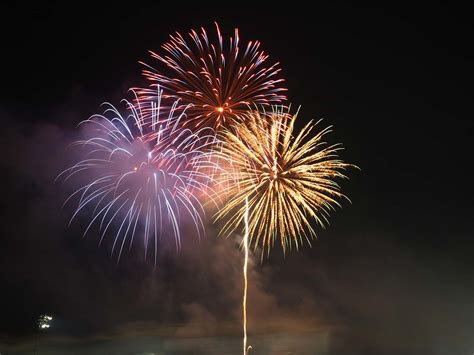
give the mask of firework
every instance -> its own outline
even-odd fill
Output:
[[[248,208],[248,230],[249,244],[253,244],[254,248],[260,247],[268,252],[278,238],[284,250],[294,245],[298,248],[305,239],[308,243],[317,235],[310,222],[312,218],[323,228],[328,222],[329,212],[339,205],[337,198],[345,197],[341,192],[335,178],[346,178],[342,171],[350,166],[339,159],[337,155],[342,145],[328,145],[323,142],[323,137],[331,131],[331,126],[313,134],[316,124],[308,123],[297,136],[293,135],[295,119],[297,115],[290,115],[286,109],[276,109],[272,113],[262,114],[255,112],[248,113],[246,121],[238,124],[233,130],[225,130],[222,136],[224,142],[222,149],[217,153],[221,160],[231,162],[231,168],[220,177],[223,188],[230,198],[221,210],[216,213],[216,219],[226,219],[220,234],[228,235],[238,229],[243,223]]]
[[[207,126],[216,129],[222,126],[230,127],[235,124],[243,113],[247,111],[249,106],[276,103],[280,103],[287,99],[283,93],[287,90],[282,87],[283,79],[279,78],[279,63],[267,66],[268,55],[261,50],[259,41],[250,41],[244,49],[240,48],[238,28],[233,37],[229,38],[227,47],[216,22],[217,37],[215,41],[209,38],[203,27],[199,33],[193,30],[189,34],[189,38],[183,36],[179,33],[170,36],[170,40],[162,46],[164,55],[150,51],[152,57],[158,61],[159,67],[155,67],[145,64],[144,76],[151,81],[151,89],[140,89],[140,96],[147,100],[153,100],[155,93],[154,86],[158,85],[168,89],[169,96],[180,100],[181,105],[192,105],[187,111],[188,117],[186,123],[191,127],[195,128]]]
[[[95,225],[99,225],[100,235],[99,246],[108,232],[113,235],[111,255],[116,253],[118,262],[125,247],[131,248],[134,240],[139,234],[142,238],[146,257],[149,246],[153,247],[156,261],[158,238],[164,235],[172,235],[178,249],[181,242],[181,221],[190,220],[199,236],[203,230],[203,209],[198,195],[207,193],[208,182],[206,175],[199,170],[199,162],[208,144],[213,144],[206,136],[213,137],[214,133],[198,132],[201,138],[187,129],[182,128],[180,122],[185,115],[184,111],[171,110],[166,120],[160,117],[161,91],[158,91],[156,100],[143,105],[135,95],[134,103],[124,100],[126,108],[125,115],[109,103],[105,104],[104,114],[94,116],[80,123],[86,138],[73,144],[82,158],[58,177],[64,181],[73,180],[80,186],[66,199],[65,204],[75,200],[76,208],[71,218],[70,224],[82,211],[90,212],[90,220],[85,230],[84,235]],[[144,110],[154,113],[145,119],[143,114]]]

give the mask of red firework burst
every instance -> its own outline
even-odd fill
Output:
[[[161,47],[165,51],[164,55],[150,51],[152,57],[158,60],[158,68],[141,62],[146,67],[143,71],[144,76],[151,81],[150,89],[139,89],[141,99],[152,100],[156,97],[156,86],[164,87],[167,98],[180,99],[180,106],[188,106],[186,125],[191,125],[195,128],[208,126],[216,129],[223,125],[230,126],[238,121],[241,114],[248,110],[248,106],[276,104],[284,102],[287,98],[284,94],[286,88],[282,87],[283,79],[279,77],[279,62],[267,67],[268,55],[260,49],[260,41],[250,41],[244,50],[239,49],[239,32],[236,28],[234,36],[229,38],[228,47],[224,43],[218,24],[216,22],[217,41],[212,42],[203,27],[199,33],[192,29],[187,40],[179,33],[170,36],[170,40]]]

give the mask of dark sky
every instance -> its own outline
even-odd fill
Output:
[[[158,267],[132,253],[116,267],[106,248],[97,248],[94,235],[82,240],[80,223],[67,228],[68,209],[62,209],[63,191],[52,180],[68,163],[67,145],[75,136],[75,124],[96,112],[103,101],[119,102],[129,87],[144,85],[138,61],[148,59],[147,49],[158,49],[169,33],[204,26],[211,31],[215,20],[227,36],[238,26],[243,41],[259,39],[272,59],[281,63],[292,105],[301,105],[300,126],[317,117],[336,127],[331,139],[345,143],[344,159],[361,167],[361,172],[353,171],[342,187],[353,203],[334,213],[329,229],[321,232],[313,248],[284,255],[276,249],[268,260],[252,264],[249,317],[257,354],[316,353],[336,355],[375,354],[467,354],[474,353],[474,266],[472,156],[473,116],[472,21],[466,8],[428,5],[358,7],[342,2],[319,3],[311,8],[297,2],[259,4],[255,1],[188,5],[178,2],[159,2],[104,6],[51,2],[47,5],[2,5],[0,112],[1,121],[2,219],[0,230],[0,354],[29,353],[35,319],[41,312],[52,312],[56,320],[47,346],[84,346],[78,353],[93,354],[94,341],[109,341],[153,334],[178,339],[199,335],[239,337],[240,258],[235,241],[216,239],[216,231],[210,225],[207,239],[199,243],[190,235],[181,254],[165,249],[160,252]],[[195,352],[169,344],[172,354],[211,354],[190,344]],[[275,334],[289,334],[290,339],[307,339],[296,344],[284,337],[271,338]],[[238,339],[229,346],[239,350]]]

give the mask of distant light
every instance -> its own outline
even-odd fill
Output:
[[[224,112],[224,108],[221,106],[220,106],[216,108],[216,111],[220,113],[223,113]]]
[[[38,319],[38,327],[41,331],[42,330],[50,328],[50,326],[49,322],[52,321],[53,317],[48,315],[41,315]]]
[[[135,170],[133,171],[137,171],[138,169],[139,168],[135,166],[133,169]]]

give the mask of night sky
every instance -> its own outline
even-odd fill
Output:
[[[312,9],[296,2],[259,4],[255,1],[188,5],[181,2],[156,2],[109,6],[56,3],[45,5],[2,5],[1,44],[0,129],[2,187],[0,237],[0,354],[32,354],[37,316],[46,312],[56,317],[52,329],[41,335],[37,354],[236,354],[240,348],[241,257],[236,239],[217,239],[217,230],[209,222],[207,237],[199,242],[193,234],[186,235],[182,252],[163,245],[155,268],[152,260],[144,260],[140,248],[123,257],[118,266],[106,247],[97,248],[97,235],[81,238],[83,226],[80,221],[67,227],[71,209],[61,207],[66,194],[54,178],[72,161],[67,145],[77,137],[76,124],[99,111],[102,101],[118,103],[130,87],[146,85],[138,60],[149,60],[147,49],[158,50],[170,33],[205,26],[211,33],[216,20],[227,37],[238,26],[242,42],[259,39],[272,60],[280,62],[293,106],[301,105],[299,128],[313,118],[335,126],[329,141],[344,143],[343,159],[358,166],[341,185],[352,201],[333,213],[329,229],[319,231],[314,247],[283,254],[278,247],[261,264],[258,256],[250,263],[249,334],[255,349],[251,354],[326,354],[330,355],[403,354],[472,354],[474,350],[474,265],[472,155],[473,117],[472,20],[466,8],[427,6],[358,7],[342,2],[317,3]]]

